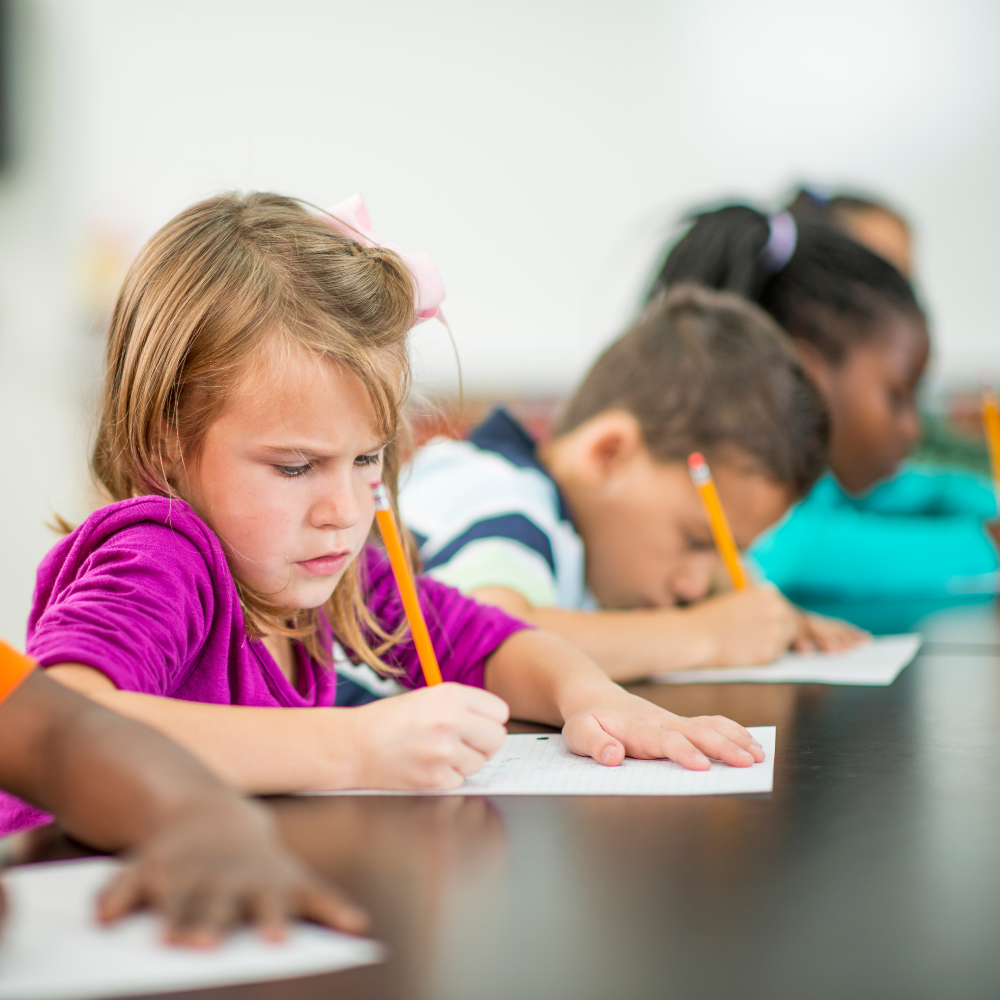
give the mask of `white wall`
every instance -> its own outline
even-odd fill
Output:
[[[0,455],[6,484],[0,504],[0,632],[20,641],[34,567],[51,539],[39,525],[52,506],[77,515],[86,509],[83,462],[86,403],[96,368],[96,325],[116,273],[146,237],[187,202],[230,187],[274,189],[326,205],[359,190],[366,195],[378,235],[433,255],[449,289],[446,305],[469,389],[556,392],[568,388],[627,318],[659,244],[684,208],[730,195],[772,200],[801,178],[882,192],[911,215],[919,238],[918,267],[937,337],[936,378],[954,381],[1000,375],[1000,347],[992,301],[1000,254],[1000,3],[983,0],[840,0],[702,0],[611,2],[313,2],[302,0],[38,0],[20,7],[21,165],[0,188]],[[454,365],[443,329],[428,323],[415,341],[423,384],[440,390],[454,383]]]

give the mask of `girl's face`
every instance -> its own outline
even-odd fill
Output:
[[[857,494],[865,492],[881,480],[892,475],[920,438],[921,424],[916,404],[916,388],[928,361],[929,340],[925,325],[919,316],[910,312],[894,311],[882,322],[878,337],[850,348],[845,358],[837,365],[818,358],[799,343],[800,355],[805,368],[823,392],[831,417],[831,469],[846,491]]]
[[[283,361],[236,395],[224,413],[209,428],[194,468],[179,467],[174,476],[178,490],[221,539],[234,573],[240,582],[283,606],[298,609],[317,608],[328,599],[350,563],[360,554],[375,515],[372,489],[381,479],[383,442],[379,437],[368,393],[357,376],[333,364],[303,354]]]

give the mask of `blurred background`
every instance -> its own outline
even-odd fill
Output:
[[[812,0],[537,0],[503,3],[306,0],[4,0],[0,10],[0,635],[22,644],[35,567],[56,536],[44,526],[54,513],[80,520],[93,502],[86,466],[102,338],[119,281],[137,249],[167,219],[191,202],[225,189],[271,189],[327,206],[361,190],[379,238],[431,253],[447,284],[446,307],[471,412],[501,398],[543,415],[635,313],[647,276],[682,213],[734,196],[777,207],[801,181],[882,196],[911,220],[916,240],[915,277],[931,317],[935,353],[926,391],[930,410],[985,380],[1000,380],[1000,334],[995,305],[1000,255],[1000,1],[844,0],[837,4]],[[458,391],[458,369],[447,331],[435,321],[415,331],[414,357],[421,395],[446,402]]]

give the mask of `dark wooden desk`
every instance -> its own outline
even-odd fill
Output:
[[[749,725],[778,726],[774,795],[715,798],[281,799],[272,804],[294,849],[354,892],[375,914],[375,932],[390,948],[390,960],[381,966],[296,981],[185,994],[190,997],[308,1000],[315,998],[437,1000],[644,998],[803,1000],[983,998],[1000,996],[1000,654],[975,652],[973,643],[962,653],[925,653],[888,688],[758,685],[637,687],[648,698],[684,714],[725,713]],[[988,635],[992,609],[984,606],[973,637]]]

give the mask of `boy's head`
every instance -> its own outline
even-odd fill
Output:
[[[738,544],[745,546],[807,492],[823,470],[827,457],[828,423],[822,399],[801,368],[786,337],[763,311],[734,295],[683,285],[654,300],[632,328],[599,358],[570,401],[551,441],[542,446],[541,456],[565,494],[586,548],[588,584],[604,607],[661,606],[697,600],[708,592],[717,559],[708,522],[686,467],[689,453],[701,451],[709,463]]]
[[[827,224],[793,220],[786,212],[770,218],[746,206],[733,205],[698,215],[690,229],[670,252],[654,284],[654,291],[689,282],[738,293],[766,310],[791,338],[801,362],[823,393],[831,418],[831,469],[842,485],[852,493],[862,493],[893,472],[918,441],[921,431],[915,392],[928,360],[929,341],[925,320],[909,283],[888,261]]]

